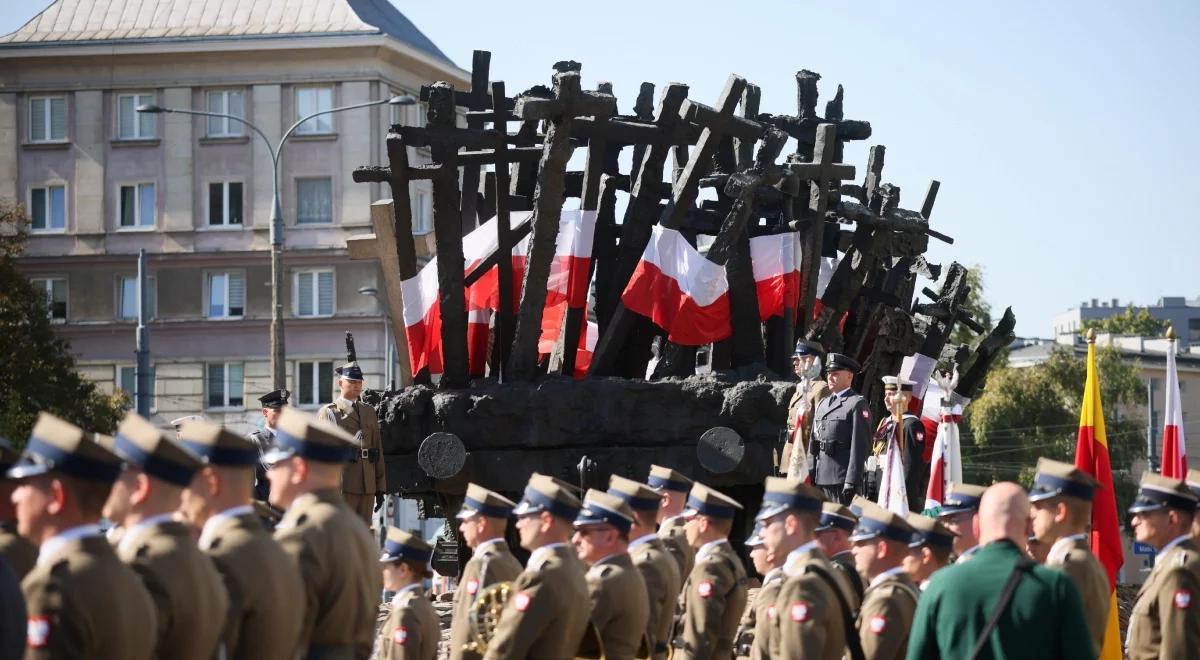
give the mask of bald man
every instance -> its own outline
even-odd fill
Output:
[[[981,500],[978,519],[980,548],[971,562],[946,567],[933,579],[918,604],[907,654],[909,660],[974,657],[977,645],[991,652],[984,655],[997,658],[1093,660],[1097,655],[1090,637],[1078,592],[1066,574],[1034,564],[1023,551],[1031,506],[1025,491],[1015,483],[1001,482],[987,489]],[[1008,603],[997,603],[1009,579],[1018,579],[1017,586]],[[984,630],[997,605],[1004,606],[995,628]]]

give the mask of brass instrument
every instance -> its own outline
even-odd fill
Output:
[[[472,651],[484,655],[494,635],[503,610],[512,592],[512,582],[497,582],[486,587],[479,591],[471,608],[468,622],[469,642],[464,645],[464,650]]]

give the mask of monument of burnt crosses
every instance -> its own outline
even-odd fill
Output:
[[[789,355],[801,337],[855,357],[865,366],[855,384],[882,416],[881,375],[902,373],[927,380],[932,363],[952,364],[962,372],[956,395],[974,397],[999,349],[1011,340],[1014,320],[1010,309],[990,333],[962,309],[969,287],[961,264],[930,264],[924,256],[930,239],[954,242],[929,224],[939,184],[933,180],[919,210],[901,208],[899,187],[883,182],[884,146],[873,146],[860,183],[855,166],[842,162],[845,142],[872,138],[869,122],[844,119],[842,87],[818,115],[819,74],[800,70],[795,115],[761,112],[759,87],[733,74],[712,106],[690,98],[687,85],[668,83],[654,105],[654,84],[642,83],[625,116],[611,84],[584,85],[582,65],[568,60],[552,65],[550,82],[506,98],[504,83],[487,79],[491,53],[478,51],[469,91],[440,81],[421,90],[430,117],[426,127],[394,125],[386,137],[388,165],[357,168],[354,181],[386,183],[392,198],[372,205],[375,236],[351,238],[351,256],[381,260],[403,371],[400,390],[369,393],[381,416],[390,492],[421,501],[423,513],[435,517],[456,510],[469,480],[516,496],[534,470],[586,487],[603,487],[613,472],[641,479],[653,462],[673,466],[749,502],[758,496],[764,476],[777,474],[788,400],[794,388]],[[432,179],[436,263],[418,264],[412,229],[409,183]],[[956,324],[978,335],[972,347],[948,344]],[[428,148],[432,164],[410,165],[408,148]],[[583,155],[584,171],[569,170],[576,149]],[[670,270],[684,261],[692,274]],[[940,288],[919,287],[918,275]]]

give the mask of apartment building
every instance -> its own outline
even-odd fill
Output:
[[[132,391],[137,301],[136,265],[139,249],[148,252],[153,411],[159,423],[193,412],[248,432],[260,419],[256,397],[271,388],[269,368],[270,278],[268,229],[272,202],[272,157],[265,141],[237,121],[180,114],[145,114],[136,109],[147,104],[236,115],[253,123],[274,143],[293,122],[310,113],[419,91],[420,85],[443,79],[465,88],[470,78],[386,0],[56,0],[14,33],[0,37],[0,196],[23,203],[31,219],[31,239],[19,265],[46,295],[57,332],[70,342],[83,372],[104,389]],[[345,240],[370,231],[369,203],[391,194],[379,184],[355,184],[350,177],[355,166],[386,163],[384,139],[389,123],[422,123],[423,107],[419,106],[375,106],[321,116],[302,125],[282,149],[279,182],[284,228],[284,311],[289,384],[294,404],[312,408],[333,399],[333,366],[344,359],[344,331],[353,332],[369,387],[382,387],[385,364],[384,300],[359,293],[366,286],[384,290],[378,263],[349,260]],[[413,194],[414,234],[431,232],[431,198],[426,188]],[[413,162],[428,161],[427,152],[412,150]]]

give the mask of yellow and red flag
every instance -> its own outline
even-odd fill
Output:
[[[1110,606],[1103,647],[1099,656],[1101,660],[1120,660],[1122,654],[1117,614],[1116,587],[1116,575],[1123,563],[1123,555],[1110,459],[1105,430],[1095,356],[1095,336],[1093,330],[1088,337],[1087,372],[1078,433],[1075,464],[1098,480],[1101,484],[1094,495],[1092,514],[1091,549],[1106,571],[1110,587]]]

